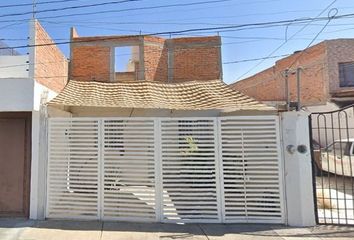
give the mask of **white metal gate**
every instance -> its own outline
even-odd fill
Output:
[[[187,118],[49,118],[48,134],[49,138],[47,189],[47,218],[57,218],[171,222],[255,222],[284,223],[284,216],[282,174],[278,120],[276,116],[259,116],[253,117]]]

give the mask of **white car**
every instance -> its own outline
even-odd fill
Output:
[[[314,150],[315,156],[315,161],[317,166],[320,170],[343,176],[354,177],[354,137],[349,139],[343,139],[334,141],[334,142],[326,147],[326,148]]]

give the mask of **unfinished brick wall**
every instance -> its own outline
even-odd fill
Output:
[[[71,59],[71,74],[70,78],[75,80],[90,81],[94,80],[97,81],[109,81],[110,77],[110,57],[111,51],[110,47],[98,46],[77,46],[72,48]]]
[[[121,36],[99,37],[78,37],[77,32],[72,33],[74,42],[71,46],[71,70],[70,79],[89,81],[93,80],[98,81],[113,81],[116,74],[112,72],[112,68],[114,56],[112,56],[113,49],[117,46],[140,46],[140,62],[136,64],[136,79],[155,81],[171,81],[204,80],[220,79],[222,68],[220,61],[221,57],[220,42],[220,37],[200,37],[167,39],[153,36]]]
[[[35,40],[34,41],[35,45],[48,44],[54,44],[52,45],[40,46],[36,46],[34,49],[35,58],[34,69],[34,77],[36,81],[50,89],[56,92],[59,92],[63,89],[67,82],[68,76],[68,62],[66,58],[60,50],[54,43],[54,42],[49,35],[37,20],[34,27]]]
[[[300,99],[303,105],[309,106],[322,104],[326,102],[328,97],[327,88],[327,82],[324,76],[325,76],[327,69],[325,68],[327,59],[326,58],[326,48],[324,43],[320,43],[306,50],[298,60],[299,52],[276,62],[275,66],[265,70],[255,75],[235,83],[231,85],[231,87],[261,101],[286,101],[285,88],[284,70],[294,63],[291,69],[292,73],[297,67],[301,67],[304,69],[301,73],[301,88]],[[297,93],[296,74],[289,74],[289,92],[291,101],[297,101]]]
[[[164,39],[154,39],[148,36],[144,38],[144,70],[145,80],[154,81],[167,81],[168,77],[168,50]]]
[[[112,50],[114,54],[114,47],[119,46],[125,43],[128,45],[139,45],[142,40],[140,36],[116,36],[80,37],[74,29],[72,29],[71,59],[70,64],[70,79],[85,81],[98,81],[107,82],[114,81],[115,76],[121,76],[115,74],[112,59]],[[123,80],[126,80],[125,76]],[[139,66],[138,62],[136,65]]]
[[[194,37],[176,38],[169,40],[169,45],[172,49],[172,56],[173,60],[172,63],[173,81],[203,80],[213,80],[221,78],[221,65],[220,61],[221,57],[221,46],[220,48],[221,41],[219,36],[212,36],[210,37]]]

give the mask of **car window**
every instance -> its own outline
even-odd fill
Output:
[[[344,155],[349,156],[350,154],[350,152],[351,142],[334,142],[334,143],[330,145],[327,149],[327,151],[332,152],[336,155]]]

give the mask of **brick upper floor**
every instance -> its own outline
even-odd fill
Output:
[[[69,75],[71,79],[87,81],[100,81],[111,82],[133,80],[168,81],[170,82],[194,80],[210,80],[222,78],[221,50],[221,40],[219,36],[197,37],[172,38],[168,39],[155,36],[138,35],[126,36],[103,36],[81,37],[72,28],[71,38],[72,38]],[[117,69],[117,64],[123,61],[123,69]],[[121,49],[126,51],[118,53]],[[129,48],[128,53],[125,48]]]

